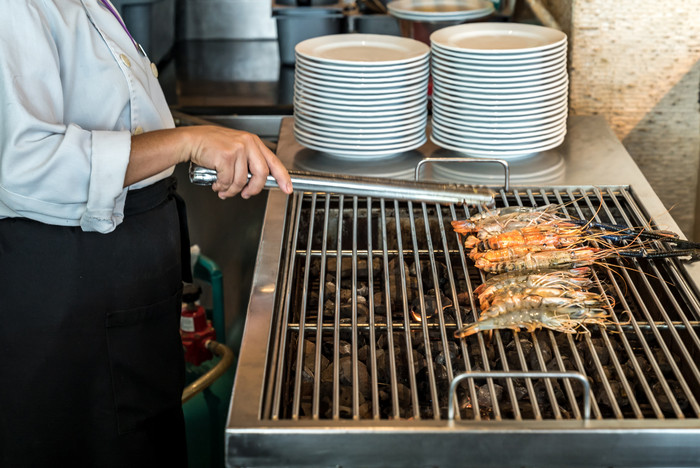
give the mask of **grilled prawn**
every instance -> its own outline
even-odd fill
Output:
[[[510,329],[516,331],[523,329],[529,332],[542,328],[548,328],[559,332],[570,333],[576,333],[586,325],[606,325],[608,321],[608,312],[602,308],[595,308],[573,305],[575,306],[555,307],[521,308],[495,315],[483,315],[479,320],[460,329],[455,332],[455,338],[464,338],[482,331],[500,329]]]

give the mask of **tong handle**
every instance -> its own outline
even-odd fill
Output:
[[[349,176],[340,174],[325,174],[297,171],[289,171],[294,190],[298,192],[321,192],[348,195],[355,195],[379,198],[391,198],[401,200],[442,203],[471,204],[493,204],[495,193],[488,188],[453,184],[442,184],[430,182],[418,182],[384,178]],[[189,173],[191,182],[198,185],[212,185],[216,180],[216,170],[205,168],[191,163]],[[278,184],[272,176],[268,177],[264,188],[278,188]]]

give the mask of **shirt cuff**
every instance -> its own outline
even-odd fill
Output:
[[[86,211],[81,217],[80,224],[82,230],[106,233],[113,231],[124,219],[124,205],[128,189],[123,187],[126,170],[129,161],[131,142],[131,134],[127,131],[92,131],[92,159]]]

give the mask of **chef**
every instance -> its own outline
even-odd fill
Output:
[[[212,186],[220,198],[253,196],[263,188],[267,175],[272,174],[284,192],[291,193],[291,180],[283,166],[255,135],[226,128],[201,126],[175,128],[157,78],[158,70],[128,31],[109,0],[1,0],[4,13],[0,19],[0,321],[0,466],[181,466],[186,464],[185,433],[180,401],[185,379],[179,330],[181,281],[189,276],[188,263],[182,261],[189,251],[184,206],[175,190],[173,165],[189,161],[218,171],[218,181]]]

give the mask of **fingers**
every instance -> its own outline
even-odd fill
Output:
[[[269,151],[263,153],[266,157],[266,161],[270,174],[274,177],[282,191],[288,195],[292,193],[293,189],[291,178],[287,170],[275,154],[268,150]]]
[[[200,151],[202,160],[206,157],[208,161],[208,167],[214,167],[217,171],[217,179],[212,188],[222,200],[234,196],[240,192],[242,198],[246,199],[259,193],[264,187],[267,181],[267,177],[272,173],[281,189],[289,195],[292,191],[291,178],[281,162],[263,143],[256,135],[226,128],[222,134],[220,127],[215,135],[221,138],[214,138],[214,133],[204,140],[207,147]]]
[[[267,157],[266,152],[270,153],[269,149],[256,137],[257,149],[251,149],[252,156],[248,160],[248,165],[247,170],[251,175],[246,186],[245,186],[241,192],[241,197],[247,199],[254,195],[259,193],[264,187],[270,172],[266,161]]]

